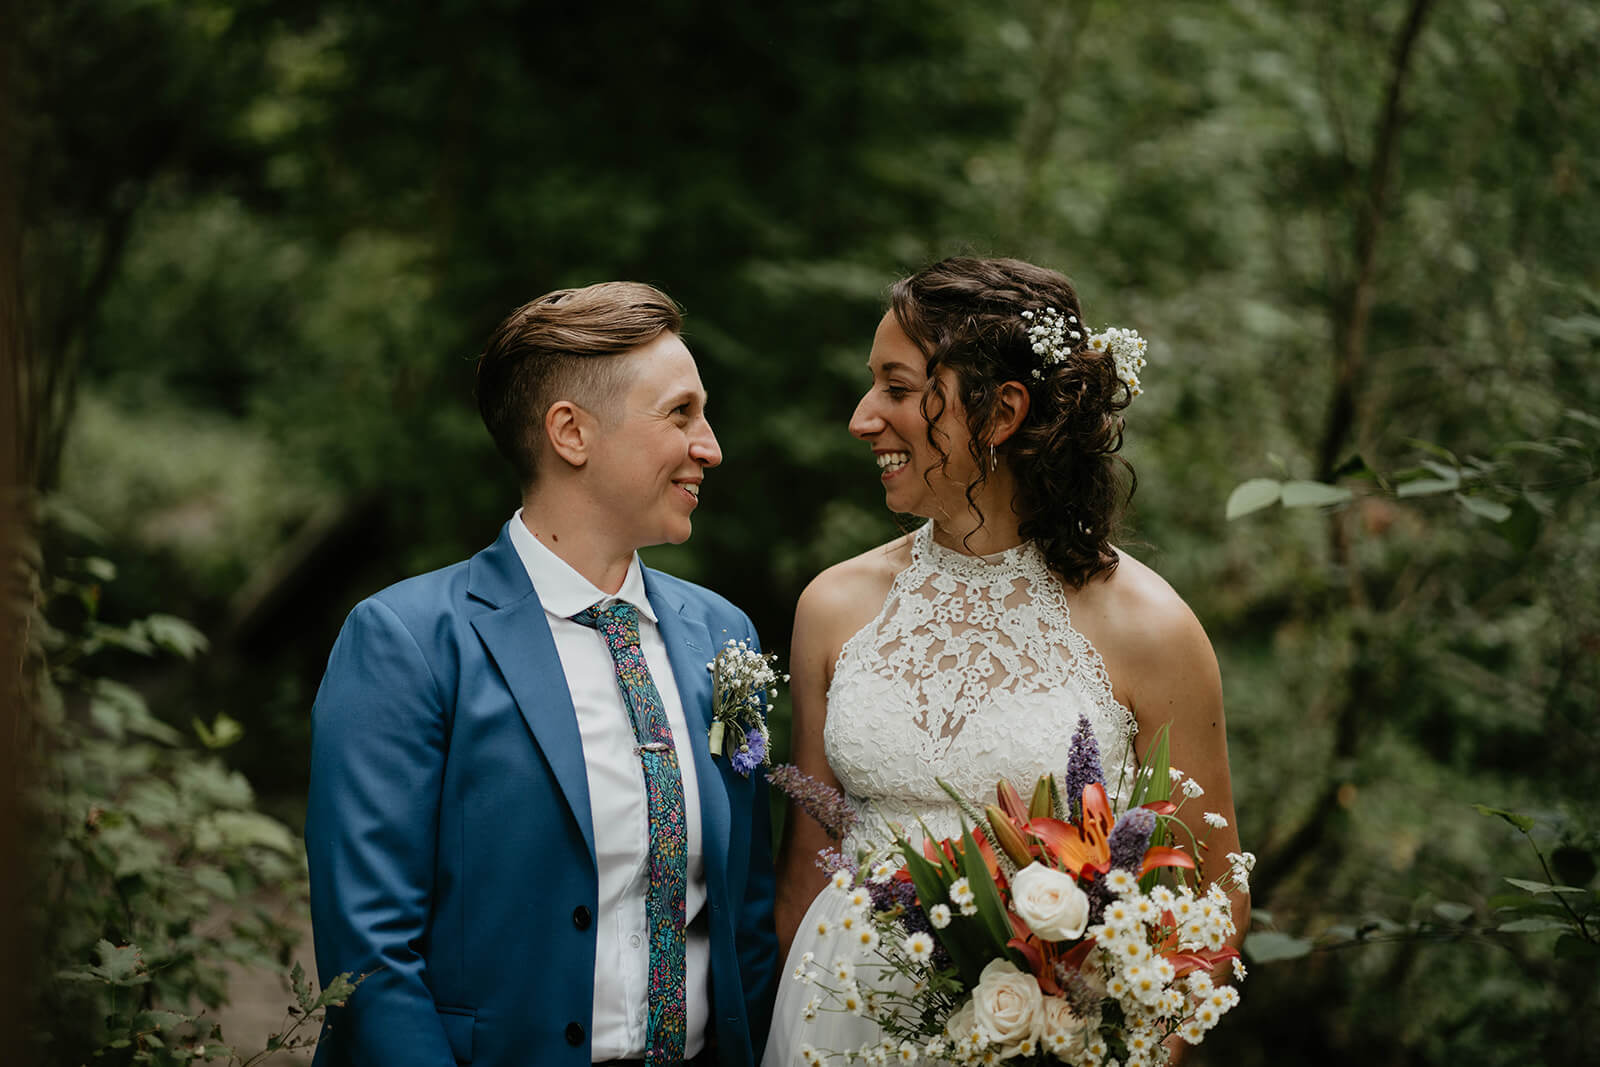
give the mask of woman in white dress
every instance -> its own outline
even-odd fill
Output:
[[[1210,644],[1189,608],[1155,572],[1114,547],[1109,539],[1131,488],[1131,473],[1119,457],[1124,409],[1138,388],[1135,366],[1093,346],[1072,284],[1059,273],[1014,260],[950,259],[895,284],[869,356],[872,381],[849,426],[876,457],[889,510],[930,520],[916,531],[823,571],[799,598],[791,653],[794,763],[813,778],[840,788],[866,817],[855,832],[881,842],[880,819],[914,828],[919,817],[937,838],[959,833],[961,813],[936,781],[941,778],[978,805],[990,801],[1002,775],[1026,791],[1040,774],[1063,771],[1080,714],[1090,722],[1111,789],[1161,724],[1170,724],[1170,759],[1205,789],[1182,813],[1200,838],[1209,834],[1208,874],[1224,874],[1226,853],[1238,851],[1218,669]],[[764,1062],[769,1067],[800,1064],[802,1044],[843,1051],[879,1037],[872,1023],[856,1016],[826,1013],[805,1021],[811,989],[789,977],[805,951],[827,968],[842,947],[817,929],[844,912],[843,893],[820,894],[828,878],[816,861],[819,850],[835,844],[813,819],[793,804],[779,857],[777,918],[780,943],[788,953]],[[1248,897],[1232,900],[1238,930],[1248,927]],[[1201,822],[1206,811],[1227,821],[1220,829]]]

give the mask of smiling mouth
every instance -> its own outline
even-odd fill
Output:
[[[910,461],[910,455],[906,452],[886,452],[876,454],[876,460],[881,472],[887,474],[897,472],[905,467]]]
[[[700,492],[700,483],[678,482],[677,485],[688,493],[698,502]]]

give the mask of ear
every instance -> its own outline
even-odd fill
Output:
[[[1030,396],[1026,388],[1018,381],[1007,381],[999,386],[989,443],[991,447],[998,446],[1010,438],[1020,427],[1030,408]]]
[[[552,449],[560,459],[573,468],[581,468],[586,464],[598,430],[597,422],[590,413],[571,401],[561,400],[552,404],[545,414],[544,423],[545,436]]]

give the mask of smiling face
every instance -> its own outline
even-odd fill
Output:
[[[868,364],[874,380],[850,419],[850,432],[870,445],[879,466],[886,504],[892,511],[946,521],[969,512],[964,491],[977,474],[969,449],[971,436],[955,384],[954,372],[946,368],[938,372],[943,399],[943,411],[938,397],[930,397],[928,410],[936,415],[930,427],[938,449],[929,440],[930,424],[922,405],[929,386],[926,358],[889,312],[878,325]]]
[[[586,490],[604,524],[604,535],[634,549],[665,543],[682,543],[689,538],[704,471],[721,463],[720,448],[706,416],[706,394],[692,356],[678,334],[668,333],[616,359],[623,361],[620,394],[607,399],[594,414],[600,426],[586,464]]]

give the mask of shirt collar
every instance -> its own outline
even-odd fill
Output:
[[[616,595],[605,593],[578,572],[531,533],[523,520],[523,510],[519,507],[510,522],[510,534],[513,545],[526,570],[541,603],[549,614],[566,619],[598,603],[628,602],[653,623],[657,618],[647,596],[638,555],[634,553],[622,585]]]

